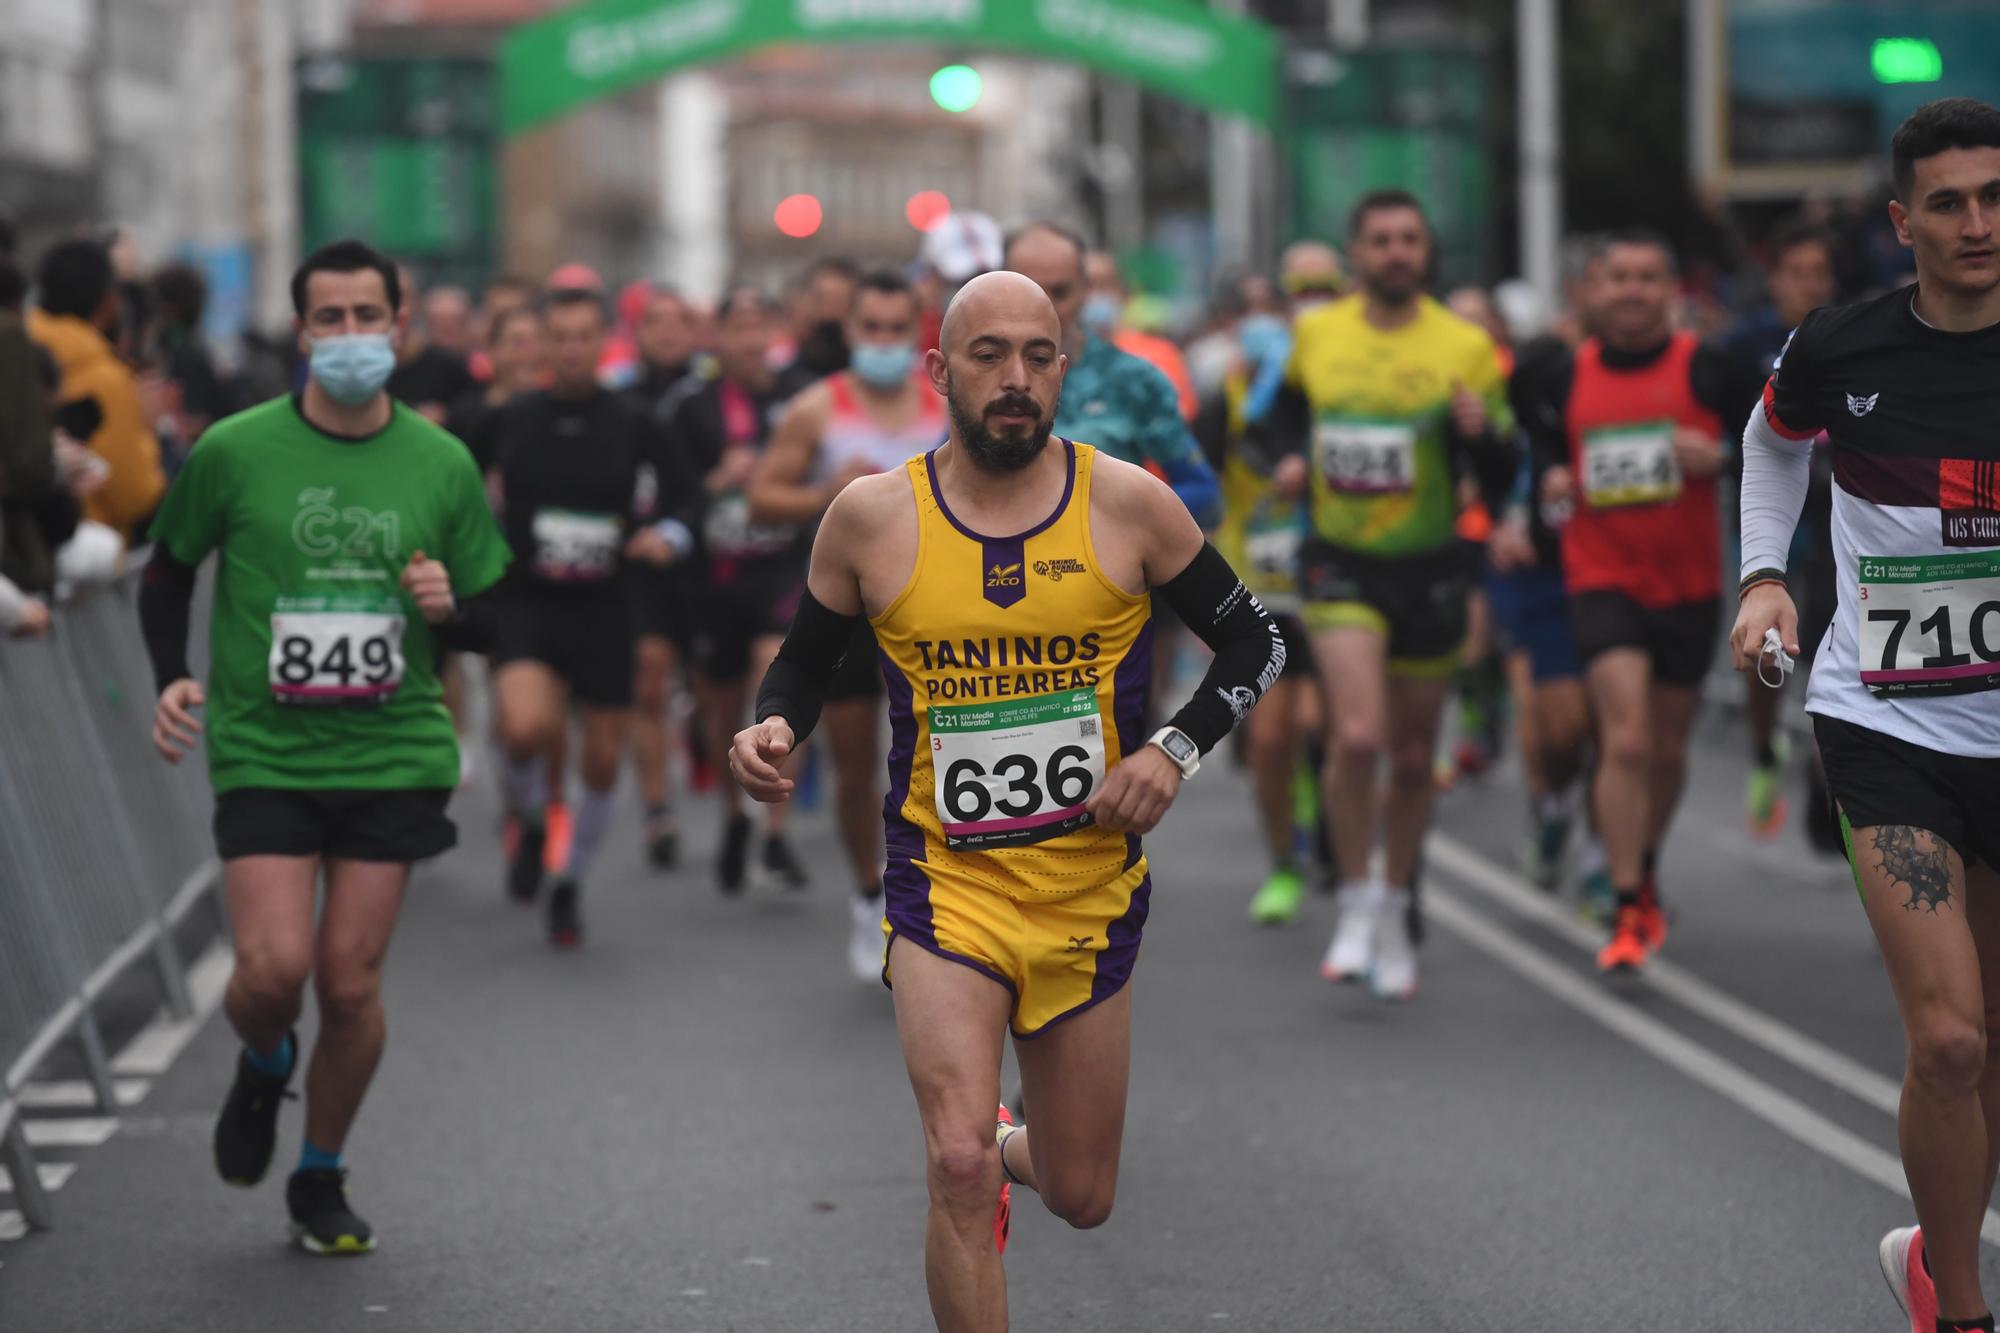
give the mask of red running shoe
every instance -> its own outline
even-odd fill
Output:
[[[1602,973],[1637,972],[1647,960],[1648,953],[1643,924],[1643,908],[1627,904],[1619,909],[1612,937],[1597,956],[1597,965]]]
[[[997,1250],[1004,1255],[1010,1234],[1011,1214],[1011,1184],[1007,1178],[1004,1162],[1004,1144],[1013,1133],[1018,1132],[1010,1112],[1004,1103],[997,1108],[996,1141],[1002,1148],[1003,1176],[995,1217],[994,1229]]]
[[[1908,1317],[1912,1333],[1936,1333],[1939,1306],[1934,1283],[1923,1262],[1923,1245],[1920,1227],[1894,1229],[1885,1235],[1877,1250],[1883,1275],[1899,1305]]]

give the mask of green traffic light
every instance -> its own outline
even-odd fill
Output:
[[[1876,81],[1886,84],[1938,82],[1942,75],[1942,60],[1940,51],[1934,42],[1920,37],[1876,38],[1871,49],[1871,68]]]
[[[983,80],[977,69],[961,64],[954,64],[939,68],[930,79],[930,93],[937,105],[948,112],[960,113],[971,110],[979,101],[983,91]]]

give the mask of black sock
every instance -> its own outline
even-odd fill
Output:
[[[1936,1333],[1995,1333],[1995,1320],[1991,1313],[1969,1320],[1954,1320],[1939,1316],[1936,1321]]]
[[[881,898],[883,893],[883,885],[879,882],[871,884],[857,886],[857,896],[865,900],[877,900]]]
[[[1644,875],[1650,880],[1654,875],[1657,867],[1658,852],[1656,848],[1649,848],[1644,851],[1642,858],[1642,867]]]
[[[1636,889],[1618,889],[1615,894],[1617,907],[1621,911],[1628,907],[1637,908],[1640,904],[1640,891]]]
[[[1770,741],[1759,743],[1756,750],[1756,762],[1759,767],[1769,768],[1775,766],[1777,762],[1777,757],[1774,746]]]

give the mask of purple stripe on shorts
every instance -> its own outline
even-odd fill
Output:
[[[1127,911],[1106,928],[1106,948],[1099,954],[1092,989],[1092,1003],[1107,998],[1128,982],[1135,966],[1143,927],[1149,913],[1151,878],[1147,873],[1134,889]]]
[[[913,689],[907,677],[886,652],[878,648],[888,701],[891,735],[888,759],[888,789],[883,810],[885,829],[886,863],[884,882],[887,913],[892,925],[920,943],[935,944],[930,905],[931,880],[920,867],[925,855],[922,831],[902,814],[910,789],[917,730],[913,707]]]
[[[1131,756],[1143,745],[1147,706],[1152,680],[1152,661],[1154,628],[1150,614],[1114,673],[1113,692],[1114,722],[1119,739],[1121,756]],[[1128,833],[1125,869],[1130,869],[1141,857],[1141,840],[1137,834]]]

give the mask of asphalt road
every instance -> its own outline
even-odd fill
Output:
[[[1393,1008],[1316,976],[1333,913],[1321,897],[1291,929],[1253,929],[1243,911],[1263,867],[1242,778],[1211,762],[1151,843],[1157,889],[1137,984],[1132,1104],[1119,1209],[1105,1229],[1081,1234],[1019,1198],[1008,1263],[1016,1328],[1038,1330],[1894,1330],[1900,1326],[1873,1257],[1879,1235],[1910,1216],[1895,1187],[1892,1104],[1902,1045],[1886,986],[1843,866],[1812,857],[1795,831],[1763,847],[1741,827],[1742,742],[1714,719],[1701,728],[1692,794],[1661,871],[1675,920],[1668,977],[1616,986],[1598,981],[1567,907],[1552,910],[1511,876],[1523,800],[1505,768],[1446,797],[1429,866],[1432,920],[1419,999]],[[800,837],[822,879],[812,893],[723,900],[710,885],[713,803],[689,808],[689,868],[663,877],[640,868],[634,820],[622,822],[587,908],[591,940],[578,955],[550,954],[532,916],[502,901],[489,794],[475,788],[458,805],[465,846],[421,873],[389,966],[390,1051],[348,1152],[353,1200],[381,1232],[382,1251],[361,1261],[314,1260],[285,1248],[280,1171],[252,1194],[216,1182],[205,1146],[234,1045],[214,1018],[99,1146],[49,1150],[46,1160],[78,1166],[56,1196],[59,1229],[0,1245],[0,1330],[917,1330],[929,1327],[921,1278],[922,1149],[885,994],[844,971],[845,879],[825,813],[803,819]],[[301,1119],[288,1110],[279,1167],[295,1150]]]

